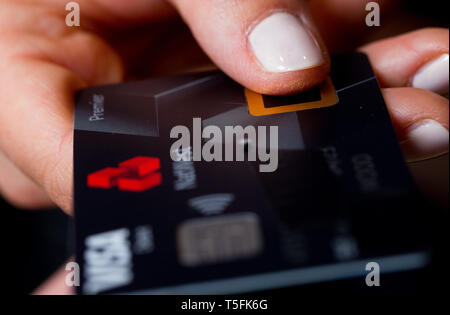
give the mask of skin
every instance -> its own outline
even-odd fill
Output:
[[[21,208],[38,209],[55,205],[70,214],[72,210],[73,98],[74,92],[88,86],[183,72],[215,65],[246,87],[263,93],[279,95],[298,92],[320,83],[327,76],[330,66],[327,48],[332,52],[353,49],[366,28],[361,26],[366,0],[265,0],[251,1],[229,0],[78,0],[82,11],[81,28],[68,28],[65,24],[65,3],[57,0],[2,0],[0,4],[0,122],[0,193],[11,203]],[[359,49],[368,54],[380,82],[399,140],[405,140],[405,130],[415,122],[424,118],[435,119],[448,129],[448,99],[427,91],[410,88],[410,82],[418,68],[443,53],[448,53],[448,29],[426,29],[373,43]],[[281,9],[305,15],[324,52],[325,62],[322,66],[306,70],[283,73],[268,73],[258,63],[248,45],[247,36],[249,29],[268,12]],[[51,286],[44,285],[38,293],[70,293],[61,282],[63,271],[52,279]],[[380,1],[384,10],[394,8],[397,0]],[[179,20],[180,15],[190,30]]]

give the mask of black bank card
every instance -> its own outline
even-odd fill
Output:
[[[376,261],[382,274],[424,267],[428,260],[419,211],[421,203],[404,161],[378,84],[365,54],[334,56],[330,83],[334,96],[327,95],[327,106],[286,111],[284,105],[319,102],[324,89],[282,98],[253,95],[263,100],[259,106],[283,109],[278,113],[253,115],[249,109],[249,92],[219,71],[90,88],[79,92],[76,97],[74,153],[74,198],[76,229],[76,257],[81,269],[80,294],[136,293],[221,294],[252,292],[355,277],[365,278],[367,264]],[[261,127],[277,126],[278,136],[276,171],[261,172],[262,161],[237,161],[234,153],[234,161],[207,161],[193,153],[209,141],[198,136],[198,126],[202,129],[211,126],[224,133],[226,126]],[[169,137],[175,126],[185,126],[191,134],[190,147],[173,151],[173,144],[178,139]],[[246,154],[262,145],[269,152],[274,141],[256,142],[231,143],[236,150],[243,145]],[[180,161],[173,161],[173,154],[179,154]]]

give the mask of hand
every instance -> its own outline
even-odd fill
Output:
[[[250,88],[264,93],[279,94],[296,92],[316,84],[324,78],[329,68],[328,54],[318,32],[305,12],[305,3],[297,0],[223,1],[197,0],[193,1],[175,0],[169,2],[145,0],[122,1],[116,0],[79,1],[83,17],[81,29],[67,28],[64,19],[66,12],[58,0],[45,0],[36,4],[31,1],[3,1],[0,5],[0,102],[3,111],[0,117],[0,190],[5,198],[19,207],[32,208],[46,207],[52,202],[70,214],[72,202],[72,112],[74,91],[89,85],[119,82],[126,78],[135,78],[177,72],[204,64],[208,59],[202,51],[206,52],[212,61],[236,80]],[[448,30],[430,29],[370,45],[363,48],[370,56],[381,83],[389,89],[384,92],[400,141],[410,139],[405,147],[409,156],[418,159],[439,154],[448,150],[448,101],[433,93],[405,88],[415,83],[418,87],[433,88],[427,85],[429,80],[412,80],[420,68],[428,62],[448,53]],[[361,22],[365,14],[364,3],[358,0],[312,0],[307,3],[330,48],[337,49],[341,46],[352,47],[349,38],[360,32],[361,27],[355,27],[355,21]],[[309,48],[301,52],[308,56],[312,64],[303,64],[294,58],[280,65],[267,56],[283,54],[283,50],[274,49],[258,43],[258,38],[267,36],[258,25],[270,13],[280,8],[297,16],[303,16],[310,32],[294,29],[295,38],[302,38]],[[269,30],[274,30],[279,23],[299,24],[287,16],[279,16],[269,22]],[[177,18],[177,11],[182,15],[203,50],[196,45]],[[442,86],[448,86],[448,72],[439,77]],[[425,126],[425,133],[412,130],[419,125]],[[288,39],[286,45],[290,45],[288,33],[281,31]],[[382,7],[386,7],[393,1],[385,1]],[[292,48],[304,47],[301,42]],[[309,41],[308,33],[316,39]],[[279,41],[276,35],[271,41]]]
[[[237,81],[254,90],[271,94],[295,93],[319,83],[325,78],[330,66],[328,54],[319,33],[306,11],[306,2],[297,0],[214,1],[210,0],[79,0],[82,20],[80,28],[68,28],[65,23],[65,4],[57,0],[3,0],[0,4],[0,101],[2,112],[0,116],[0,193],[18,208],[42,208],[54,203],[69,214],[72,206],[72,118],[74,92],[86,86],[116,82],[126,79],[180,72],[209,62],[208,58]],[[342,28],[353,29],[349,26],[365,15],[364,4],[359,0],[314,0],[307,3],[322,29],[329,35]],[[194,35],[196,42],[178,18],[178,14],[182,16]],[[350,42],[342,36],[341,44],[349,46]],[[384,8],[395,0],[383,0]],[[342,15],[344,9],[355,14]]]
[[[129,77],[143,77],[175,72],[196,67],[209,61],[176,21],[176,11],[161,1],[109,1],[79,1],[83,12],[89,15],[89,19],[82,21],[83,30],[68,30],[60,13],[53,13],[56,1],[46,0],[43,4],[32,8],[7,1],[0,3],[0,66],[0,96],[3,112],[0,118],[0,161],[0,188],[10,201],[24,207],[46,206],[51,199],[66,212],[71,212],[72,158],[72,99],[74,91],[88,85],[117,82]],[[421,87],[442,92],[439,87],[448,86],[448,74],[438,75],[439,69],[448,68],[448,56],[446,66],[428,67],[429,63],[448,53],[448,29],[425,29],[378,42],[360,48],[370,57],[379,80],[399,139],[403,144],[408,158],[415,160],[435,156],[448,151],[448,100]],[[324,64],[312,72],[300,70],[283,73],[268,73],[245,44],[247,40],[245,31],[233,32],[234,24],[246,31],[256,13],[279,4],[297,11],[303,8],[297,1],[255,1],[257,8],[245,9],[246,5],[232,1],[217,1],[214,9],[207,5],[185,7],[187,1],[172,1],[191,28],[203,49],[218,66],[239,82],[258,91],[274,94],[295,92],[319,82],[328,66]],[[311,0],[308,4],[320,30],[325,34],[325,41],[332,50],[351,45],[347,38],[352,36],[350,26],[364,14],[359,0]],[[64,283],[65,273],[62,269],[48,282],[37,293],[70,293]],[[428,72],[435,72],[434,78],[441,78],[433,84],[429,80],[421,81],[416,76]],[[36,26],[36,12],[42,12],[45,22]],[[343,16],[342,11],[352,12],[356,13]],[[423,132],[414,127],[426,126]],[[246,14],[247,10],[253,11],[251,18]],[[337,2],[346,6],[332,6]],[[329,59],[324,51],[325,60]]]
[[[384,87],[383,92],[395,128],[405,156],[409,163],[410,170],[422,194],[440,208],[448,210],[449,197],[448,190],[449,185],[448,154],[449,140],[449,100],[438,94],[448,94],[449,84],[449,57],[448,53],[449,41],[448,29],[425,29],[374,43],[360,49],[369,55],[379,82]]]

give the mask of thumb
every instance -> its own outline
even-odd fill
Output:
[[[198,42],[209,56],[224,72],[243,85],[255,91],[266,94],[291,94],[308,89],[322,82],[326,77],[330,68],[330,60],[323,43],[307,12],[305,1],[293,0],[251,0],[247,1],[235,0],[168,0],[175,6],[191,29]]]

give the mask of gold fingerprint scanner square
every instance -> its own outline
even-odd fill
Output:
[[[328,77],[322,84],[312,89],[294,95],[284,96],[273,96],[263,95],[247,89],[245,91],[250,114],[254,116],[261,116],[284,113],[305,110],[334,106],[339,102],[334,86],[330,77]]]

